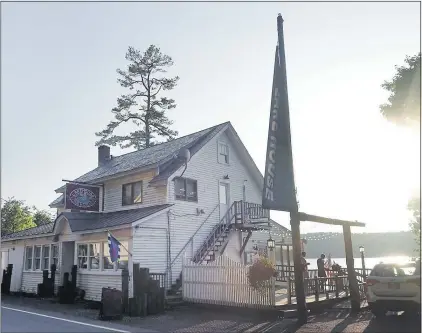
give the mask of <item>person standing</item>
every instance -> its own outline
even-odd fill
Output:
[[[325,254],[321,254],[320,258],[317,261],[317,268],[320,288],[322,289],[322,292],[325,292],[325,287],[324,289],[325,283],[326,274],[325,259]]]
[[[301,263],[301,264],[303,271],[304,286],[305,292],[305,297],[308,295],[307,288],[308,270],[308,266],[309,264],[307,261],[305,257],[306,257],[306,252],[302,252]]]

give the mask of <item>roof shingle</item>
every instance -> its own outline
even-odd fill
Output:
[[[219,131],[230,122],[226,122],[183,137],[178,138],[174,140],[156,145],[149,148],[133,152],[119,156],[115,156],[108,162],[103,165],[96,168],[74,180],[80,182],[91,182],[101,178],[113,176],[120,173],[129,171],[156,164],[161,164],[173,159],[174,155],[176,155],[184,148],[188,148],[194,150],[196,144],[199,144],[205,140],[209,139],[218,133]],[[191,156],[194,154],[191,150]]]
[[[64,212],[59,215],[54,222],[3,236],[1,240],[9,240],[46,234],[51,234],[54,230],[54,226],[58,218],[64,215],[69,222],[70,228],[72,232],[91,231],[91,230],[104,229],[130,224],[172,206],[171,204],[164,204],[134,209],[113,212],[99,213],[77,212]]]

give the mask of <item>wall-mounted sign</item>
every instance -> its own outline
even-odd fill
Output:
[[[99,202],[100,192],[99,187],[95,186],[67,183],[66,185],[65,204],[65,208],[68,209],[86,211],[99,211]]]

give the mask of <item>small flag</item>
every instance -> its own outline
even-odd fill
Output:
[[[121,243],[114,237],[109,233],[108,232],[108,237],[109,251],[111,262],[113,262],[113,263],[119,260],[120,258],[120,247]]]

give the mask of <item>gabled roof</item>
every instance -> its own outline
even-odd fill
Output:
[[[63,206],[64,204],[64,194],[62,194],[52,202],[49,205],[49,207],[53,208],[59,206]]]
[[[90,183],[105,178],[116,176],[122,173],[147,167],[158,167],[162,165],[169,164],[177,157],[180,151],[185,148],[190,148],[191,156],[200,149],[197,145],[202,147],[205,141],[205,144],[222,129],[230,123],[226,122],[200,131],[195,133],[178,138],[174,140],[156,145],[142,150],[136,151],[119,156],[115,156],[109,161],[103,165],[98,167],[79,177],[73,181]]]
[[[287,228],[283,226],[275,221],[271,219],[269,220],[271,228],[277,229],[281,232],[286,235],[291,235],[291,231]]]
[[[59,215],[54,222],[3,236],[1,240],[10,240],[44,235],[53,234],[56,222],[61,218],[65,217],[69,223],[69,226],[72,232],[91,231],[117,227],[130,224],[137,221],[159,212],[171,206],[171,204],[165,204],[135,209],[117,211],[115,212],[98,213],[78,212],[64,212]]]

